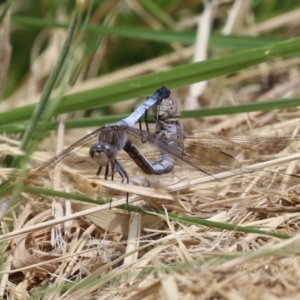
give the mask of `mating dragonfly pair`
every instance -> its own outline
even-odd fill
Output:
[[[231,191],[249,191],[249,186],[257,191],[277,188],[282,182],[289,188],[294,188],[300,184],[300,177],[295,174],[286,174],[284,169],[268,169],[272,164],[271,158],[280,158],[282,162],[288,162],[291,153],[298,154],[300,138],[287,136],[277,137],[231,136],[225,133],[207,132],[200,132],[189,135],[185,133],[177,113],[177,102],[170,98],[170,92],[167,88],[163,87],[158,90],[141,105],[128,117],[114,124],[106,125],[89,134],[40,166],[30,171],[25,183],[27,185],[58,189],[69,183],[74,183],[74,174],[78,172],[83,175],[94,176],[104,175],[104,179],[116,179],[115,174],[119,174],[121,182],[129,183],[130,177],[127,171],[133,164],[146,176],[162,176],[178,172],[188,181],[188,185],[194,186],[198,189],[207,188],[207,181],[217,192],[223,187],[230,187]],[[133,127],[143,115],[147,114],[150,107],[154,110],[156,121],[154,132]],[[127,158],[120,158],[121,149],[128,154]],[[99,197],[109,198],[109,195],[99,194]],[[251,166],[258,162],[266,164]],[[300,156],[291,159],[300,159]]]
[[[26,185],[33,186],[40,186],[52,188],[51,183],[48,179],[49,175],[56,181],[55,188],[59,188],[66,184],[66,179],[72,177],[71,172],[78,171],[84,175],[93,175],[100,176],[104,170],[104,179],[106,180],[110,177],[113,181],[116,173],[120,175],[121,181],[129,183],[129,177],[126,170],[117,158],[119,152],[123,149],[141,170],[145,174],[163,175],[172,171],[178,159],[182,159],[199,170],[201,170],[193,161],[183,157],[184,150],[183,139],[183,128],[176,115],[177,111],[177,102],[169,97],[171,93],[167,88],[163,87],[158,90],[141,105],[128,117],[114,124],[107,125],[100,128],[75,143],[65,150],[42,165],[32,170],[26,180]],[[147,130],[138,129],[133,126],[139,121],[141,125],[140,119],[143,115],[147,115],[150,108],[153,108],[156,116],[156,129],[154,133],[150,132],[146,121]],[[151,153],[145,156],[138,150],[145,145],[152,146]],[[149,160],[150,156],[155,157],[154,161]],[[86,149],[90,149],[88,155]],[[55,180],[58,176],[61,180]],[[102,197],[106,195],[98,195]]]

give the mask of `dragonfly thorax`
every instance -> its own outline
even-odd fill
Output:
[[[169,119],[169,123],[160,121],[158,119],[156,126],[156,137],[161,140],[175,141],[179,142],[183,141],[184,136],[184,132],[183,128],[181,124],[178,120],[178,119],[173,118],[175,119]]]
[[[116,148],[117,152],[120,151],[124,147],[127,140],[127,135],[125,129],[128,126],[116,125],[107,125],[100,128],[100,129],[98,137],[98,142],[99,144],[103,143],[107,143],[114,146]]]

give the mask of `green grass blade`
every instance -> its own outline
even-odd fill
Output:
[[[290,40],[258,48],[242,51],[223,57],[211,59],[203,62],[191,63],[179,66],[166,71],[149,74],[106,86],[70,95],[64,96],[61,104],[54,113],[57,114],[106,106],[127,99],[149,95],[160,86],[164,85],[169,88],[185,86],[194,83],[224,75],[230,74],[272,59],[276,57],[295,53],[299,53],[300,38],[296,38]],[[27,120],[33,111],[35,105],[30,105],[11,110],[0,114],[0,125],[20,121]]]
[[[290,238],[292,236],[277,233],[273,232],[269,232],[250,227],[245,227],[232,224],[217,222],[199,218],[171,213],[168,213],[167,215],[170,219],[196,225],[202,225],[207,227],[218,228],[224,230],[229,230],[247,233],[251,233],[255,234],[271,236],[279,238],[284,239]],[[110,202],[101,199],[93,200],[86,196],[58,191],[32,187],[26,187],[25,190],[26,191],[39,194],[43,194],[62,198],[67,199],[72,199],[85,202],[97,204],[106,204]],[[148,210],[137,206],[129,205],[124,205],[119,207],[120,209],[132,211],[132,212],[147,213],[153,214],[153,209]],[[157,211],[155,212],[161,215],[166,216],[166,213],[163,211]]]
[[[11,160],[11,156],[6,158],[5,164],[13,167],[20,171],[18,174],[18,180],[11,184],[12,179],[5,182],[0,185],[0,194],[2,195],[6,193],[8,189],[13,189],[10,204],[13,205],[19,199],[19,195],[22,189],[25,176],[25,170],[23,170],[23,166],[27,163],[31,154],[34,150],[37,143],[42,137],[42,133],[44,132],[44,126],[42,121],[39,128],[37,128],[38,123],[42,116],[47,120],[53,115],[53,110],[61,103],[57,101],[48,101],[51,93],[63,69],[64,63],[68,55],[74,35],[78,27],[80,16],[80,12],[77,7],[76,12],[75,12],[64,44],[60,55],[54,68],[51,73],[43,91],[41,99],[36,106],[32,116],[24,132],[21,142],[20,148],[25,152],[25,156],[21,157],[19,156]],[[14,178],[14,173],[11,178]]]
[[[42,93],[40,101],[36,105],[30,120],[27,127],[21,140],[21,144],[20,149],[26,152],[26,149],[33,136],[36,134],[36,130],[38,122],[41,118],[44,112],[46,107],[52,91],[59,77],[67,57],[79,22],[79,18],[78,14],[74,14],[73,18],[70,25],[69,31],[59,57],[46,83]],[[51,116],[49,114],[49,119]],[[55,107],[52,108],[55,110]]]
[[[0,24],[2,24],[4,18],[7,12],[11,5],[12,1],[13,0],[7,0],[5,4],[1,4],[5,7],[2,9],[2,11],[0,15]]]
[[[125,38],[144,40],[165,43],[177,42],[186,45],[193,45],[195,41],[196,33],[191,31],[181,31],[179,32],[167,30],[156,31],[151,29],[126,26],[118,27],[109,27],[99,24],[96,26],[90,25],[85,28],[87,32],[103,35],[110,35]],[[210,48],[217,47],[215,48],[238,50],[245,50],[250,48],[262,46],[271,43],[273,43],[285,40],[284,38],[276,37],[254,37],[232,36],[225,36],[218,33],[212,33],[209,44]],[[57,28],[68,28],[67,24],[58,23],[54,20],[20,16],[12,16],[12,22],[29,27],[46,28],[44,27]]]
[[[187,111],[183,111],[181,114],[181,119],[191,118],[195,118],[211,116],[222,115],[228,115],[240,113],[245,113],[257,111],[266,111],[276,109],[283,109],[295,107],[300,106],[300,98],[285,98],[283,99],[279,99],[264,101],[253,102],[249,103],[245,103],[237,105],[225,106],[213,108],[205,108],[197,110]],[[81,118],[68,120],[65,125],[65,129],[70,129],[90,127],[99,126],[116,122],[128,116],[128,114],[120,114],[118,115],[105,116],[90,118]],[[19,133],[24,131],[26,127],[26,123],[15,123],[11,124],[0,126],[0,132],[7,133]],[[54,130],[58,128],[59,122],[57,121],[49,121],[44,123],[45,131]],[[149,120],[150,121],[154,120],[150,115]]]
[[[172,27],[176,24],[175,23],[169,14],[167,13],[158,5],[156,1],[142,0],[140,0],[140,2],[145,8],[147,12],[151,13],[154,17],[154,18],[159,20],[161,23],[167,25],[168,27]]]
[[[300,98],[290,98],[286,99],[277,99],[269,101],[262,101],[246,103],[241,104],[237,105],[226,106],[215,108],[206,108],[197,110],[189,111],[185,111],[181,113],[182,118],[205,117],[205,116],[228,115],[240,113],[245,113],[257,111],[266,111],[270,110],[288,108],[300,106]]]

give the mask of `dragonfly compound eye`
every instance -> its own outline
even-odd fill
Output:
[[[89,153],[91,158],[97,162],[100,166],[105,166],[115,157],[116,153],[114,146],[108,143],[107,143],[101,142],[103,143],[96,143],[91,146],[90,149]]]
[[[171,98],[168,98],[168,111],[169,117],[174,117],[177,112],[178,108],[178,105],[177,101]]]

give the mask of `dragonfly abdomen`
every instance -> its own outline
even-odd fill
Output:
[[[167,155],[163,155],[158,158],[152,163],[150,163],[134,145],[128,140],[123,148],[127,153],[133,160],[138,167],[140,167],[145,174],[154,174],[159,175],[169,173],[174,168],[175,164],[175,160],[171,157]]]

